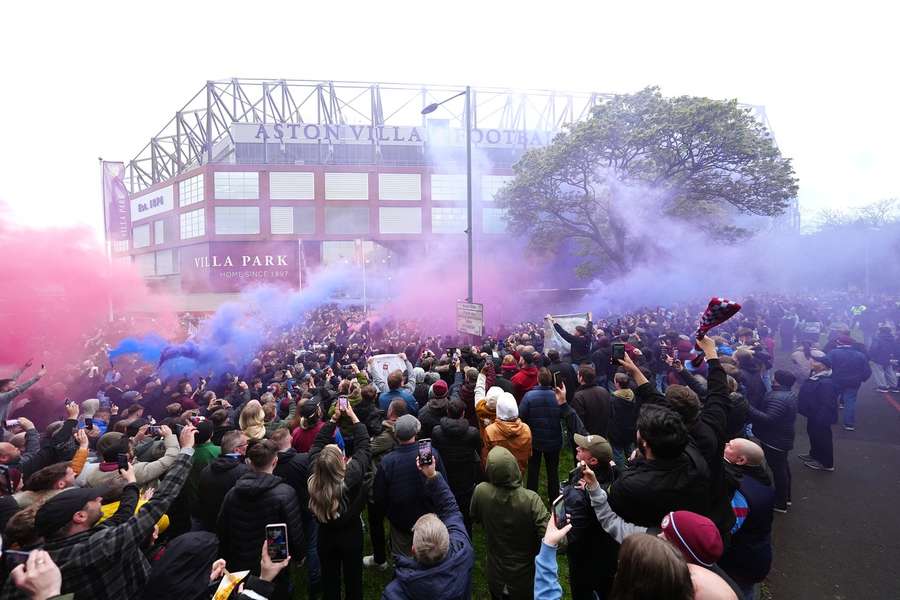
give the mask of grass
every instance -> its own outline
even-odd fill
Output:
[[[476,523],[473,527],[473,542],[476,560],[472,576],[472,598],[479,600],[490,598],[486,570],[487,542],[484,529]],[[369,600],[379,600],[383,590],[394,577],[391,569],[385,572],[363,568],[363,579],[364,599]],[[299,599],[307,597],[306,571],[302,568],[294,568],[292,575],[295,587],[294,598]],[[565,554],[559,554],[558,559],[560,582],[563,588],[563,597],[569,597],[568,564]],[[571,451],[566,447],[561,451],[560,462],[560,480],[562,481],[575,464]],[[546,498],[546,466],[542,465],[538,491],[548,510],[553,499]],[[364,535],[365,555],[372,554],[370,538],[367,530]],[[389,533],[385,522],[388,550],[390,552]],[[503,548],[494,550],[502,552]]]

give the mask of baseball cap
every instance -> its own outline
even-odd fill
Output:
[[[400,417],[394,424],[394,433],[398,440],[403,441],[407,441],[413,438],[419,431],[421,426],[419,421],[415,416],[407,414]]]
[[[661,527],[663,533],[667,540],[681,552],[685,559],[689,563],[710,567],[720,559],[724,549],[721,535],[713,522],[707,517],[688,511],[675,511],[667,514],[662,520]]]
[[[606,439],[598,435],[589,435],[585,436],[578,434],[574,434],[574,440],[577,446],[586,449],[596,459],[601,463],[608,464],[613,458],[611,445]]]
[[[35,531],[40,535],[45,537],[57,531],[71,521],[73,515],[84,508],[89,501],[101,498],[110,491],[108,487],[79,488],[75,487],[66,489],[57,494],[42,505],[35,515]]]

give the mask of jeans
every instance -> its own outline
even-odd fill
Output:
[[[624,471],[626,467],[626,462],[629,457],[635,448],[635,444],[631,443],[626,447],[621,447],[613,445],[612,448],[613,459],[620,473]]]
[[[834,466],[833,455],[833,441],[832,437],[831,424],[823,422],[819,422],[813,419],[807,419],[807,431],[810,442],[810,456],[824,466],[830,468]]]
[[[560,450],[543,452],[535,449],[529,460],[527,479],[527,488],[536,492],[538,487],[541,461],[542,455],[545,459],[547,468],[547,482],[548,498],[551,503],[560,493],[559,482],[559,458]]]
[[[871,365],[873,377],[875,381],[876,387],[884,389],[886,388],[895,389],[898,384],[898,379],[893,367],[890,363],[887,366],[872,362]]]
[[[762,379],[767,393],[772,391],[772,377],[771,370],[765,370],[762,374]]]
[[[852,427],[855,426],[855,407],[858,391],[858,387],[854,387],[850,388],[844,388],[839,392],[840,399],[843,404],[843,420],[844,426]]]
[[[311,586],[320,584],[321,578],[321,568],[318,551],[318,523],[314,516],[309,511],[301,510],[301,519],[302,525],[306,538],[306,551],[307,549],[306,565],[309,585]]]
[[[657,373],[655,376],[655,381],[657,390],[661,393],[665,392],[667,385],[666,386],[667,378],[667,373]]]
[[[774,507],[780,509],[787,509],[787,502],[791,501],[791,474],[788,459],[788,451],[779,450],[763,444],[763,448],[766,460],[773,474],[775,492]]]

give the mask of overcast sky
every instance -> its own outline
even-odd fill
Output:
[[[0,22],[0,200],[8,204],[17,220],[33,225],[84,223],[102,230],[98,158],[128,161],[207,80],[236,77],[381,81],[629,93],[656,84],[668,95],[692,94],[764,105],[782,152],[795,160],[804,218],[824,207],[841,207],[900,195],[900,138],[897,12],[888,2],[842,3],[832,10],[827,3],[748,2],[499,2],[370,2],[160,1],[147,2],[6,2]]]

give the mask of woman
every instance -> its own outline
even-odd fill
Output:
[[[311,474],[308,481],[309,507],[319,524],[318,544],[324,600],[341,600],[341,576],[342,574],[346,600],[362,600],[362,579],[363,533],[360,515],[368,498],[368,475],[370,468],[370,448],[368,432],[349,405],[346,411],[336,410],[331,420],[321,428],[309,452]],[[353,456],[346,463],[341,449],[332,443],[337,425],[341,417],[349,418],[352,424]]]
[[[837,422],[838,412],[838,394],[832,380],[831,361],[824,352],[814,349],[811,353],[811,375],[801,384],[797,401],[797,412],[807,418],[807,430],[810,442],[810,450],[808,455],[797,456],[808,467],[815,470],[834,471],[833,452],[833,444],[831,426]]]
[[[241,430],[251,439],[262,439],[266,436],[265,419],[265,414],[262,406],[258,400],[251,400],[245,406],[239,417],[239,425]]]
[[[296,427],[292,430],[292,447],[299,453],[308,452],[311,447],[314,440],[325,423],[321,419],[321,410],[319,404],[315,399],[310,398],[302,401],[300,407],[300,415],[299,422]]]
[[[691,577],[691,572],[681,554],[668,542],[655,536],[639,533],[626,537],[619,550],[618,567],[610,597],[614,600],[652,600],[664,598],[668,600],[692,600],[694,596],[694,588]]]

